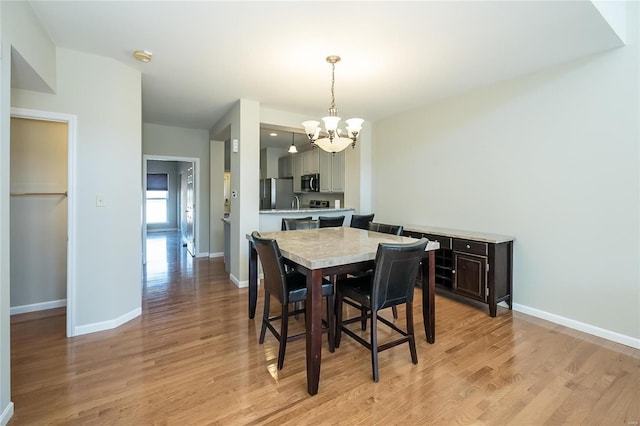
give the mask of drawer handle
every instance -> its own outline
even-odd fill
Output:
[[[470,245],[466,245],[466,248],[469,249],[471,248]]]

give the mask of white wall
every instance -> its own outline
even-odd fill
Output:
[[[230,230],[230,278],[237,286],[246,286],[248,282],[248,246],[246,235],[259,228],[259,169],[260,157],[259,140],[260,110],[259,105],[256,101],[240,99],[230,110],[210,131],[211,139],[227,139],[224,135],[230,135],[229,140],[238,139],[239,151],[231,153],[231,191],[237,192],[237,198],[231,198]]]
[[[111,59],[64,49],[57,49],[57,91],[56,95],[13,89],[11,103],[16,107],[72,114],[77,115],[77,148],[75,165],[76,187],[70,186],[75,195],[75,206],[76,228],[76,257],[73,261],[76,287],[73,297],[75,333],[80,334],[114,327],[140,314],[141,310],[141,224],[142,189],[141,144],[141,76],[139,72]],[[99,193],[105,199],[105,207],[96,207],[96,197]],[[118,172],[114,171],[112,164],[119,164]]]
[[[209,141],[208,130],[184,128],[145,123],[143,123],[143,131],[142,146],[143,154],[147,156],[161,156],[198,158],[200,170],[196,170],[196,176],[198,189],[198,216],[196,225],[198,232],[198,239],[197,256],[208,256],[209,248],[209,168]]]
[[[210,237],[209,235],[210,246],[209,253],[210,257],[219,257],[223,255],[224,251],[224,229],[222,219],[224,216],[224,174],[225,152],[225,141],[210,140],[210,145]]]
[[[13,404],[11,400],[10,343],[10,243],[10,200],[9,196],[10,170],[10,68],[10,57],[3,54],[0,58],[0,425],[6,424],[13,414]],[[0,42],[0,48],[3,53],[11,49],[0,27],[1,37]],[[0,3],[0,22],[3,21],[5,13]]]
[[[639,82],[638,3],[628,2],[627,46],[504,83],[378,122],[375,126],[373,153],[373,209],[378,220],[410,224],[425,224],[511,235],[516,237],[514,252],[514,300],[521,310],[542,314],[546,313],[604,330],[633,345],[640,343],[640,185]]]
[[[3,1],[2,6],[4,19],[2,30],[3,34],[14,50],[13,67],[18,71],[17,75],[13,75],[12,83],[17,83],[20,88],[52,93],[55,91],[57,82],[56,59],[56,47],[38,21],[28,3],[19,1]],[[9,48],[2,55],[9,55]]]

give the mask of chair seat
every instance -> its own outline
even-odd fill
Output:
[[[344,296],[349,298],[370,310],[371,304],[371,273],[367,274],[363,274],[363,275],[351,278],[339,279],[336,284],[340,289],[340,291]]]
[[[298,272],[290,272],[286,274],[286,279],[288,294],[288,298],[290,303],[300,302],[306,300],[307,293],[306,284],[306,276]],[[333,290],[334,288],[333,283],[323,278],[322,291],[322,296],[329,296],[333,294]]]

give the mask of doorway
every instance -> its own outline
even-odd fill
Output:
[[[198,212],[199,200],[198,196],[199,186],[197,175],[199,168],[199,158],[149,155],[144,155],[143,168],[143,177],[144,193],[148,193],[148,175],[157,169],[159,163],[173,164],[174,173],[168,172],[169,190],[168,199],[176,201],[169,204],[171,209],[176,209],[169,214],[175,214],[177,224],[175,227],[179,233],[183,245],[192,257],[196,257],[199,246],[199,216]],[[145,196],[146,200],[143,204],[143,263],[147,264],[147,233],[152,231],[153,225],[147,220],[150,216],[148,200]],[[165,171],[171,168],[164,167]],[[165,227],[164,231],[169,230]]]
[[[74,249],[75,245],[74,202],[75,138],[76,116],[40,111],[11,108],[11,125],[10,157],[11,166],[10,189],[10,270],[11,315],[58,308],[66,306],[66,333],[68,337],[75,335],[74,273],[75,263]]]

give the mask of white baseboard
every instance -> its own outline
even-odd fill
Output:
[[[73,336],[77,336],[101,331],[109,330],[117,327],[141,315],[141,307],[139,307],[115,319],[101,322],[83,325],[75,327]]]
[[[64,307],[68,304],[66,299],[59,299],[61,300],[56,300],[26,305],[16,306],[10,308],[10,315],[14,315],[19,314],[44,310],[56,308],[60,307]]]
[[[244,288],[248,287],[248,280],[244,281],[241,281],[236,278],[233,274],[230,274],[229,277],[232,282],[239,288]]]
[[[13,402],[10,401],[0,415],[0,425],[5,426],[9,421],[13,415],[14,413],[14,406]]]
[[[602,338],[634,348],[640,349],[640,339],[618,333],[568,318],[527,306],[514,303],[513,310],[552,322],[561,325]]]
[[[222,257],[224,256],[224,252],[219,252],[215,253],[209,253],[209,257],[212,258],[217,258]]]
[[[209,253],[207,252],[200,252],[202,253],[197,253],[195,257],[198,258],[209,257]]]

